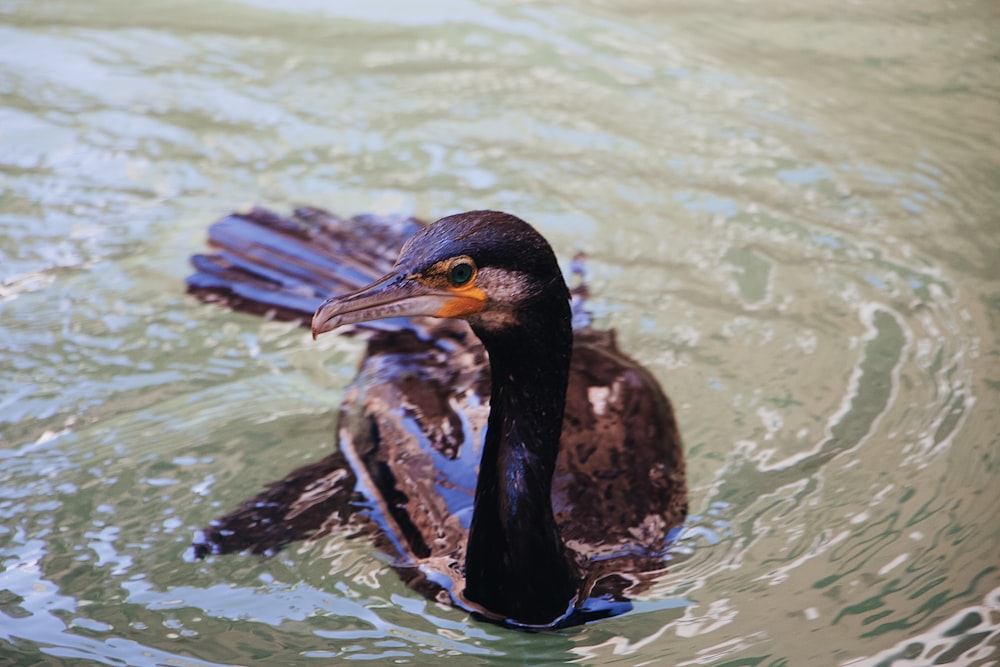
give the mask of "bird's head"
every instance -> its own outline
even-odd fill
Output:
[[[517,323],[524,312],[536,306],[544,308],[550,299],[567,303],[569,295],[554,254],[548,242],[529,224],[512,215],[494,211],[472,211],[443,218],[416,233],[404,245],[392,270],[380,279],[356,292],[328,299],[315,312],[312,323],[313,336],[350,324],[386,318],[424,316],[466,319],[478,332],[499,332]]]

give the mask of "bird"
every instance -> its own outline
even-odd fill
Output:
[[[208,230],[215,253],[194,255],[187,289],[202,300],[311,327],[313,338],[336,330],[368,341],[356,380],[347,388],[338,416],[337,449],[316,463],[295,470],[198,533],[191,547],[194,558],[243,550],[266,555],[295,540],[344,531],[369,534],[409,585],[435,600],[467,610],[481,619],[519,629],[556,629],[627,611],[629,598],[664,572],[669,548],[687,513],[684,451],[672,404],[652,374],[619,350],[613,331],[595,329],[585,308],[586,284],[570,290],[550,244],[532,225],[509,213],[484,210],[449,215],[429,225],[414,218],[363,215],[344,219],[317,208],[302,207],[286,218],[261,208],[226,216]],[[583,272],[577,257],[573,273]]]

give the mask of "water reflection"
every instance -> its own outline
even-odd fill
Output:
[[[868,658],[848,661],[845,665],[869,665],[881,667],[929,664],[988,664],[996,658],[996,649],[999,629],[995,621],[997,608],[1000,601],[1000,589],[993,589],[983,600],[982,604],[965,608],[929,629],[898,643],[894,646]]]

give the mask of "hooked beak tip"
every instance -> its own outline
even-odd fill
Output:
[[[319,306],[314,313],[311,323],[311,331],[313,340],[317,339],[319,335],[336,328],[336,323],[330,327],[331,320],[336,318],[330,314],[332,299],[328,299]]]

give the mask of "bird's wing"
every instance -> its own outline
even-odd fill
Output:
[[[559,458],[554,479],[553,504],[564,540],[585,561],[624,555],[644,555],[654,558],[661,556],[667,545],[667,532],[682,521],[686,513],[685,468],[678,429],[672,407],[653,376],[644,368],[618,350],[612,331],[589,330],[576,334]]]

